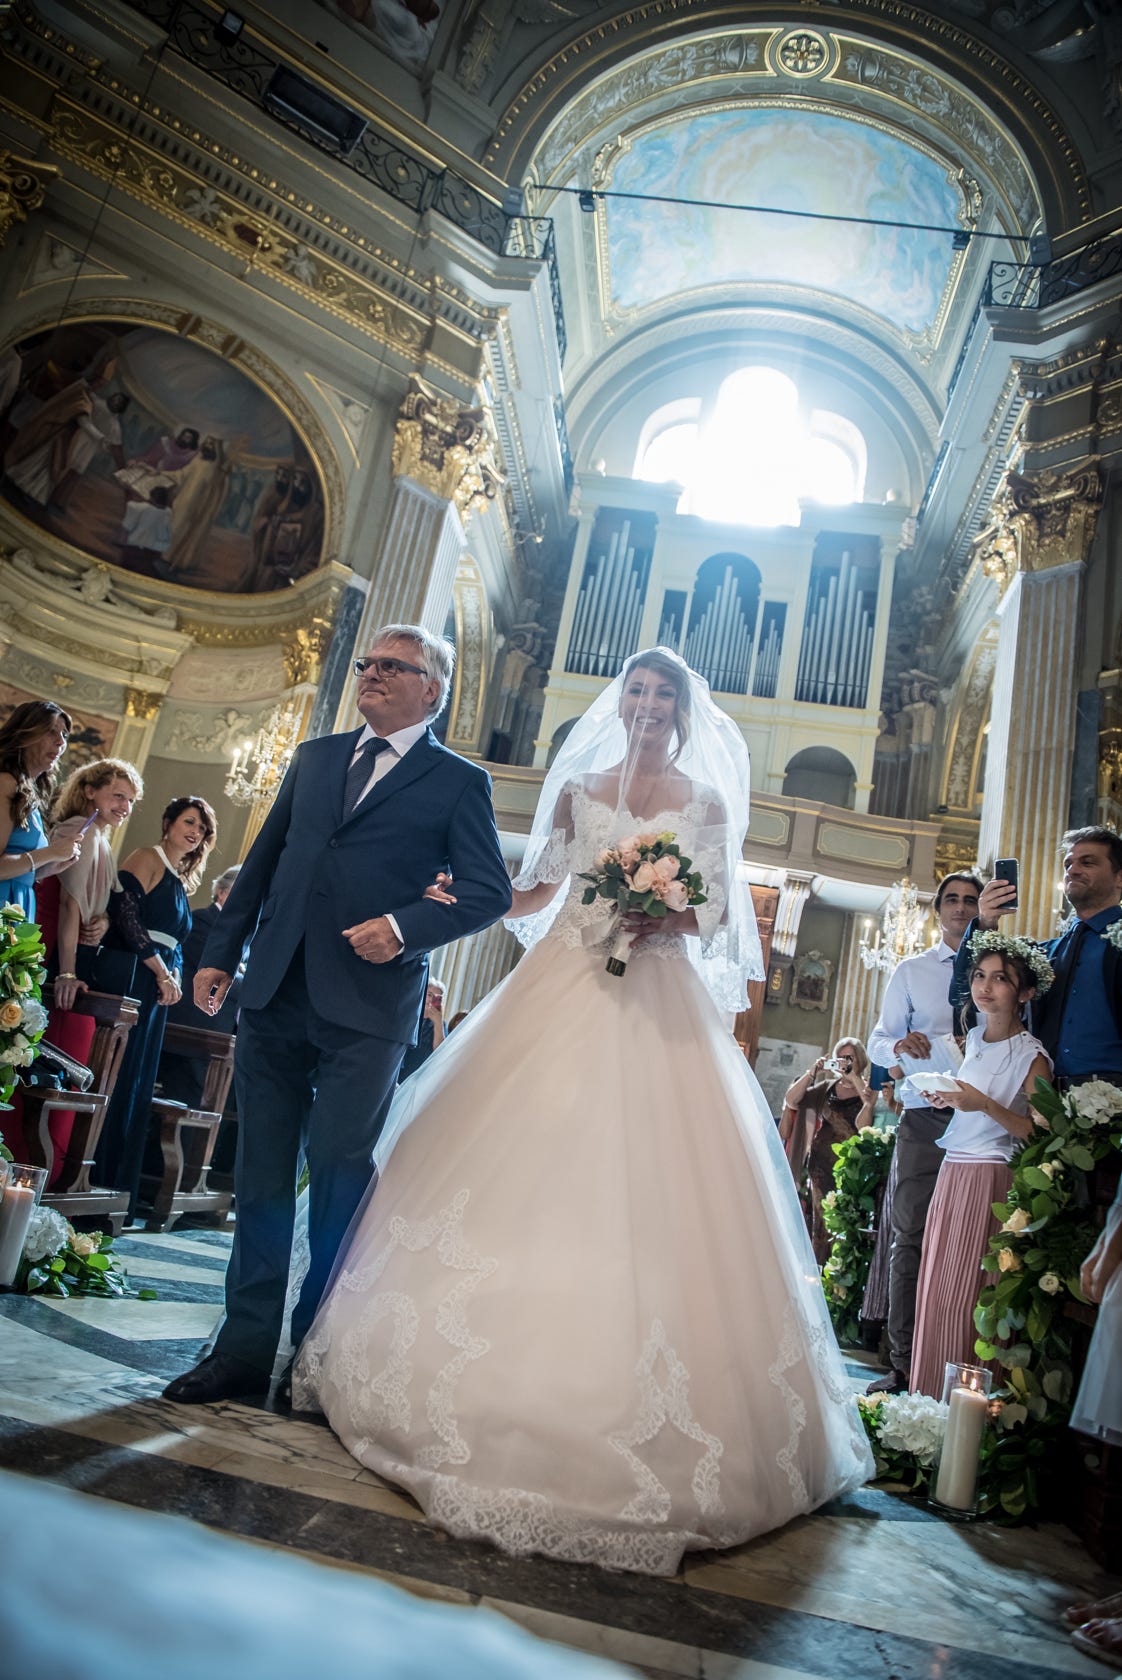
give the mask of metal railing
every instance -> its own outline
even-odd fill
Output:
[[[1070,254],[1040,264],[997,262],[991,263],[982,298],[983,306],[1025,309],[1041,309],[1062,301],[1122,272],[1122,230],[1095,241]]]

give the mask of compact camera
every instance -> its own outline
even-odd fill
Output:
[[[839,1074],[844,1073],[848,1071],[848,1062],[842,1060],[838,1058],[832,1057],[824,1060],[823,1067],[824,1071]]]

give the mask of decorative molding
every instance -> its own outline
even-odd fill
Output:
[[[201,179],[190,167],[175,163],[134,137],[125,140],[119,129],[58,94],[52,104],[50,138],[53,151],[168,216],[182,227],[237,257],[244,265],[240,274],[264,273],[414,362],[421,353],[429,333],[427,320],[376,285],[303,241],[275,219],[248,211],[238,199]]]
[[[42,207],[48,189],[61,173],[57,167],[43,164],[7,150],[0,150],[0,248],[4,244],[13,226],[27,221],[31,213]]]
[[[197,761],[221,762],[230,760],[236,748],[259,729],[275,702],[269,702],[250,711],[242,711],[228,704],[221,708],[181,709],[172,705],[164,707],[152,748],[153,755]]]
[[[478,565],[465,555],[460,561],[453,592],[457,654],[447,742],[478,750],[487,679],[487,647],[490,622],[486,590]]]
[[[498,496],[502,480],[495,464],[488,409],[463,409],[443,398],[413,374],[395,428],[392,462],[393,477],[408,477],[428,492],[446,501],[452,501],[466,526],[471,511],[485,507]]]
[[[70,284],[78,280],[122,280],[128,278],[125,273],[93,259],[86,253],[70,245],[53,233],[47,233],[39,242],[28,270],[25,283],[18,295],[23,296],[44,285],[61,283]]]
[[[330,617],[314,617],[308,625],[301,625],[283,645],[282,650],[287,686],[292,687],[319,684],[323,660],[331,641],[334,616],[333,611]]]

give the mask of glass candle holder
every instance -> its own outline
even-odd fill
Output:
[[[988,1368],[962,1363],[946,1363],[942,1399],[948,1409],[945,1433],[935,1466],[929,1502],[950,1515],[960,1518],[973,1518],[977,1513],[977,1489],[980,1449],[988,1415],[992,1373]]]
[[[46,1186],[48,1172],[46,1168],[6,1162],[7,1171],[5,1180],[0,1186],[0,1288],[10,1288],[15,1281],[32,1215]]]

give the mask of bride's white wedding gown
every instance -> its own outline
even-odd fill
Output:
[[[583,907],[577,881],[550,930],[397,1095],[379,1181],[295,1367],[295,1403],[321,1406],[338,1436],[361,1463],[412,1492],[433,1521],[460,1537],[485,1537],[504,1549],[656,1573],[674,1572],[685,1550],[732,1545],[769,1530],[870,1477],[874,1468],[830,1325],[788,1168],[758,1083],[687,956],[685,937],[662,933],[640,944],[621,979],[606,974],[604,948],[586,949],[581,931],[605,906]],[[573,842],[557,834],[552,879],[586,867],[621,830],[620,817],[576,788]],[[675,829],[685,852],[707,806],[705,799],[636,826]],[[719,887],[706,911],[713,926],[721,914]]]

